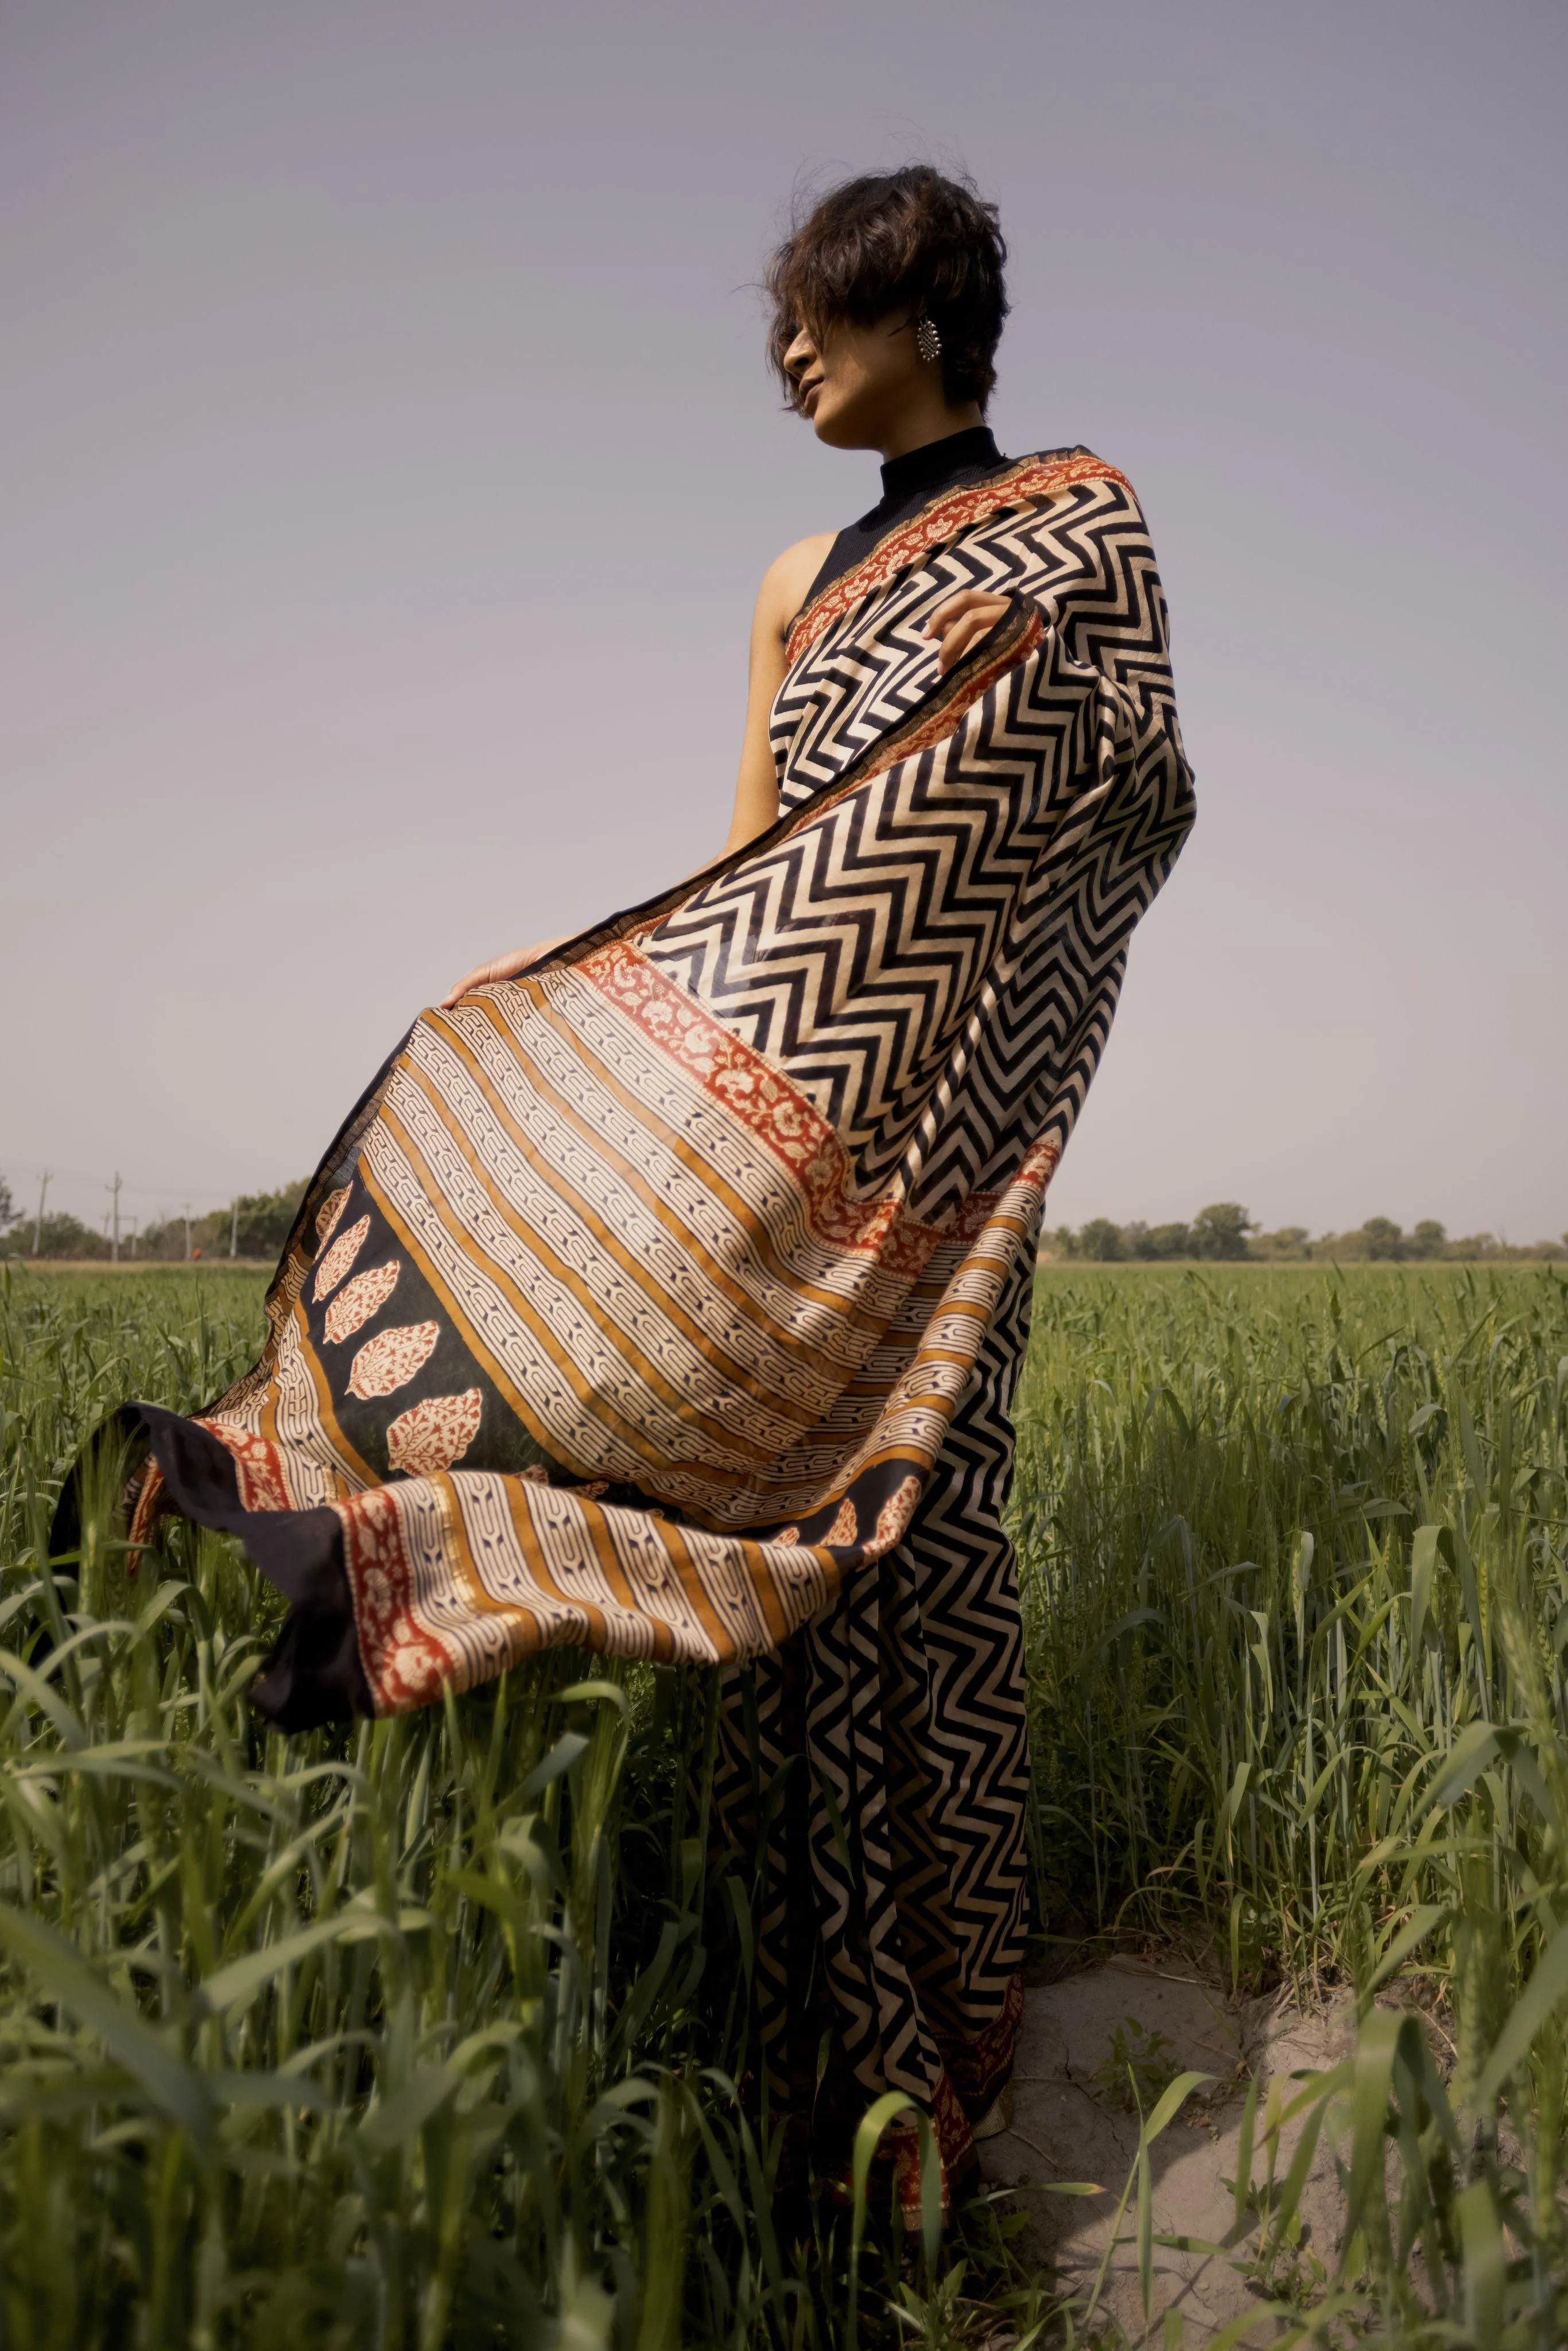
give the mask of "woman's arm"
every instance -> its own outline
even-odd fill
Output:
[[[786,671],[785,648],[790,626],[833,542],[834,533],[807,537],[785,550],[769,567],[759,588],[751,630],[747,718],[730,829],[720,855],[728,855],[756,839],[776,820],[779,811],[778,776],[769,737],[770,710]],[[938,670],[944,674],[1009,610],[1008,598],[984,591],[962,590],[945,601],[927,622],[925,633],[939,641]],[[449,1009],[471,988],[511,977],[573,935],[567,934],[509,952],[474,967],[441,1001]]]
[[[769,737],[770,711],[785,674],[785,646],[790,626],[833,540],[832,533],[810,536],[785,550],[764,574],[754,612],[750,643],[747,717],[731,827],[723,849],[726,854],[746,845],[775,821],[779,810],[778,776]]]
[[[808,537],[784,551],[765,573],[756,605],[751,633],[747,721],[730,830],[720,855],[745,846],[775,821],[779,808],[778,779],[768,733],[770,710],[785,672],[785,645],[790,625],[834,538],[831,532]],[[568,934],[498,956],[471,969],[441,1001],[449,1009],[471,988],[510,977],[573,935]]]

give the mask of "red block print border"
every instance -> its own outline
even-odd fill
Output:
[[[235,1460],[240,1508],[249,1511],[287,1511],[296,1507],[287,1481],[285,1448],[249,1431],[237,1429],[214,1417],[198,1417],[194,1425],[207,1431],[222,1444]]]
[[[975,2146],[967,2116],[946,2069],[939,2073],[931,2096],[929,2118],[939,2160],[941,2208],[945,2215],[950,2211],[955,2186],[962,2182],[975,2162]],[[919,2130],[906,2111],[886,2127],[873,2158],[873,2180],[885,2182],[891,2171],[905,2228],[917,2232],[923,2217]],[[846,2209],[852,2200],[851,2179],[847,2172],[833,2179],[831,2191],[834,2204]],[[885,2199],[885,2185],[873,2189],[873,2202]]]
[[[909,566],[916,559],[993,513],[1024,500],[1047,498],[1082,482],[1111,480],[1132,492],[1129,478],[1102,459],[1087,453],[1046,463],[1030,456],[992,481],[952,492],[932,502],[910,521],[889,533],[861,563],[835,580],[797,617],[786,644],[786,663],[790,667],[841,614]]]
[[[893,1199],[861,1204],[848,1196],[849,1161],[838,1135],[800,1092],[628,944],[615,941],[585,958],[578,969],[669,1059],[701,1083],[705,1091],[770,1152],[800,1188],[814,1232],[833,1247],[875,1258],[897,1273],[917,1277],[938,1243],[952,1236],[911,1218]]]
[[[417,1621],[413,1609],[413,1569],[394,1492],[382,1486],[335,1507],[343,1528],[344,1558],[358,1632],[361,1657],[376,1714],[394,1714],[434,1702],[448,1685],[456,1687],[457,1660]]]
[[[1024,1980],[1020,1970],[1008,1982],[999,2013],[974,2037],[956,2047],[943,2050],[950,2076],[970,2106],[985,2110],[992,2105],[1012,2071],[1019,2026],[1024,2012]]]
[[[876,1258],[892,1270],[916,1279],[939,1246],[974,1239],[1005,1196],[998,1189],[972,1193],[954,1224],[943,1228],[920,1222],[891,1199],[862,1204],[848,1196],[849,1163],[840,1138],[805,1095],[653,966],[633,945],[618,940],[594,951],[580,964],[578,972],[636,1024],[652,1043],[692,1077],[771,1153],[800,1187],[813,1230],[830,1245]],[[1013,1180],[1045,1190],[1061,1154],[1053,1139],[1032,1145]]]
[[[285,1451],[279,1446],[251,1432],[235,1428],[215,1416],[197,1416],[193,1423],[218,1440],[235,1464],[238,1506],[247,1511],[289,1511],[297,1506],[287,1481]],[[164,1479],[155,1462],[149,1462],[141,1485],[129,1531],[131,1565],[139,1564],[141,1552],[150,1541],[154,1521],[166,1504]]]
[[[861,1204],[848,1197],[848,1159],[839,1137],[804,1095],[629,945],[617,941],[586,958],[580,969],[653,1044],[764,1145],[791,1177],[803,1196],[813,1230],[834,1246],[871,1255],[912,1276],[922,1270],[941,1235],[906,1217],[893,1200]]]
[[[942,1238],[967,1245],[976,1239],[1006,1197],[1006,1192],[1019,1185],[1037,1191],[1042,1198],[1061,1156],[1061,1148],[1054,1139],[1044,1139],[1032,1145],[1022,1160],[1011,1183],[1005,1189],[977,1190],[968,1196],[952,1228]]]
[[[165,1481],[155,1459],[149,1459],[141,1474],[128,1531],[127,1569],[132,1573],[139,1568],[142,1552],[149,1544],[157,1517],[167,1508]]]

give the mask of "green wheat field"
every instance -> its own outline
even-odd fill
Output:
[[[48,1570],[47,1533],[58,1485],[83,1437],[126,1395],[193,1409],[256,1353],[262,1282],[254,1273],[68,1274],[5,1270],[0,1280],[0,2335],[6,2351],[115,2346],[551,2346],[553,2351],[1080,2343],[1106,2323],[1016,2261],[1005,2199],[905,2238],[875,2199],[791,2209],[771,2193],[772,2147],[747,2116],[752,1886],[711,1835],[712,1680],[556,1652],[501,1684],[418,1717],[289,1739],[262,1730],[245,1699],[280,1606],[231,1544],[180,1525],[130,1573],[105,1480],[77,1556]],[[1555,2351],[1568,2337],[1563,2134],[1568,2116],[1568,1280],[1552,1268],[1043,1270],[1019,1419],[1015,1515],[1030,1656],[1035,1967],[1043,1978],[1114,1947],[1180,1949],[1235,1991],[1355,1989],[1364,2018],[1354,2060],[1292,2090],[1340,2160],[1345,2231],[1311,2295],[1256,2303],[1246,2340]],[[1237,2258],[1276,2278],[1301,2179],[1238,2183]],[[1148,2146],[1181,2104],[1179,2081],[1148,2115],[1124,2225],[1148,2255]],[[1268,2116],[1243,2141],[1266,2181]]]

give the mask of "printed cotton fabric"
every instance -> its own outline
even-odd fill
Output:
[[[1103,1050],[1134,925],[1168,872],[1193,813],[1171,693],[1164,601],[1141,512],[1124,475],[1081,448],[1033,457],[935,501],[824,590],[796,621],[772,720],[781,815],[768,833],[685,884],[583,935],[521,976],[422,1016],[360,1103],[315,1178],[268,1298],[269,1340],[256,1370],[193,1421],[140,1407],[154,1447],[135,1532],[169,1504],[233,1531],[295,1604],[257,1700],[285,1724],[425,1706],[553,1643],[727,1668],[727,1816],[764,1807],[763,2017],[775,2108],[802,2115],[817,2094],[807,2022],[826,2018],[849,2057],[837,2095],[904,2086],[934,2116],[950,2164],[1009,2073],[1022,1949],[1025,1753],[1017,1592],[1000,1518],[1011,1464],[1010,1395],[1023,1343],[1041,1199]],[[945,679],[925,622],[945,597],[971,586],[1004,594],[1008,614]]]

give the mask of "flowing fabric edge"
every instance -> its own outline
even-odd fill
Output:
[[[246,1509],[240,1499],[237,1464],[228,1448],[195,1421],[153,1405],[132,1402],[119,1417],[126,1434],[138,1427],[151,1439],[152,1460],[136,1519],[147,1524],[162,1498],[193,1521],[238,1538],[254,1563],[290,1603],[288,1618],[251,1692],[258,1712],[286,1731],[378,1712],[365,1670],[340,1514],[329,1506],[287,1510]],[[801,808],[783,813],[769,832],[654,899],[593,927],[539,961],[576,961],[594,946],[646,927],[737,862],[772,845],[867,778],[938,741],[956,727],[974,703],[1038,643],[1043,624],[1037,606],[1022,597],[950,674],[937,678],[899,726]],[[267,1373],[276,1354],[278,1329],[309,1266],[309,1238],[330,1191],[370,1126],[411,1029],[366,1086],[310,1181],[265,1299],[270,1330],[256,1365],[204,1410],[218,1412]]]
[[[284,1511],[247,1510],[240,1499],[238,1468],[233,1454],[196,1422],[156,1405],[134,1402],[122,1409],[151,1438],[152,1462],[167,1501],[195,1524],[238,1538],[248,1558],[290,1604],[284,1625],[250,1691],[251,1701],[265,1719],[282,1731],[298,1731],[376,1712],[362,1660],[345,1556],[343,1521],[331,1507]]]

